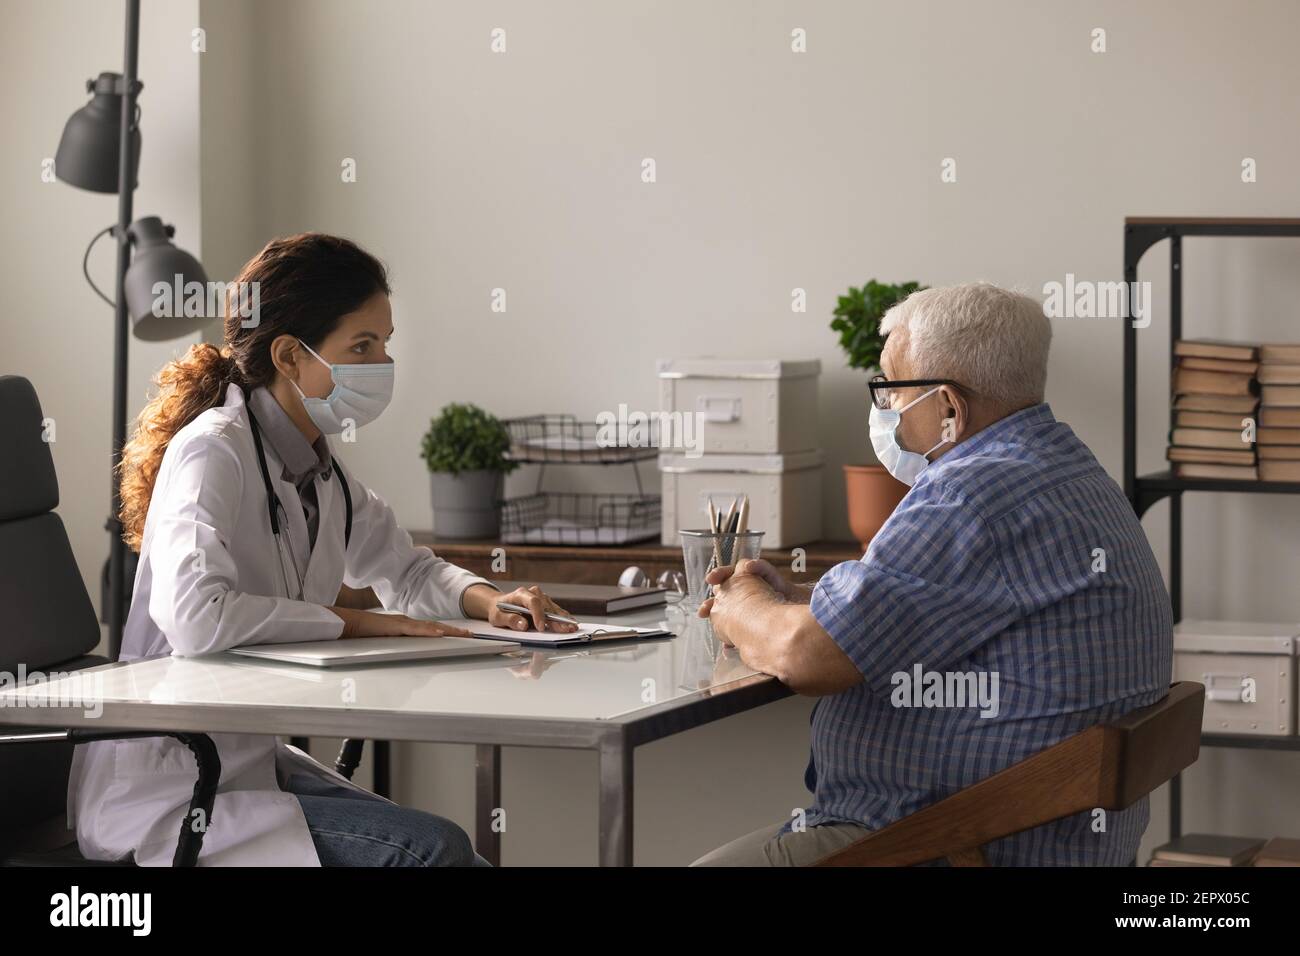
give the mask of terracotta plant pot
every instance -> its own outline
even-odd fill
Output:
[[[851,531],[865,551],[870,542],[909,490],[908,486],[892,477],[882,465],[844,465],[849,523]]]

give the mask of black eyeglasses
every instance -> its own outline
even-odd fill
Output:
[[[872,377],[868,383],[872,401],[876,407],[882,410],[889,410],[892,406],[892,391],[915,387],[947,385],[959,389],[963,388],[956,381],[941,379],[901,380],[888,380],[882,373]]]

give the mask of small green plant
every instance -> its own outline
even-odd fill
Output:
[[[839,334],[840,344],[848,357],[848,363],[851,368],[873,371],[878,370],[885,337],[880,332],[880,322],[887,310],[922,287],[916,281],[899,284],[884,284],[871,279],[861,289],[850,287],[846,295],[840,295],[830,328]]]
[[[510,438],[507,428],[495,416],[472,404],[449,403],[432,422],[422,441],[422,455],[430,472],[446,472],[456,475],[463,471],[487,470],[507,473],[518,467],[518,463],[504,457],[510,445]]]

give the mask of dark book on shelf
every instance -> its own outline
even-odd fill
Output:
[[[667,589],[662,587],[628,587],[616,585],[557,583],[541,583],[544,593],[571,614],[602,616],[665,604],[667,599]],[[529,582],[508,582],[498,582],[505,589],[524,586]]]

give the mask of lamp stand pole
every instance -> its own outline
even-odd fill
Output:
[[[130,319],[126,297],[125,280],[131,257],[129,230],[133,215],[134,163],[131,131],[135,121],[139,35],[139,0],[126,0],[126,28],[120,134],[116,278],[114,356],[112,465],[111,497],[112,511],[106,526],[111,535],[109,576],[108,641],[108,657],[116,662],[120,653],[126,612],[124,594],[125,582],[126,547],[122,537],[119,467],[126,439],[128,351]]]

